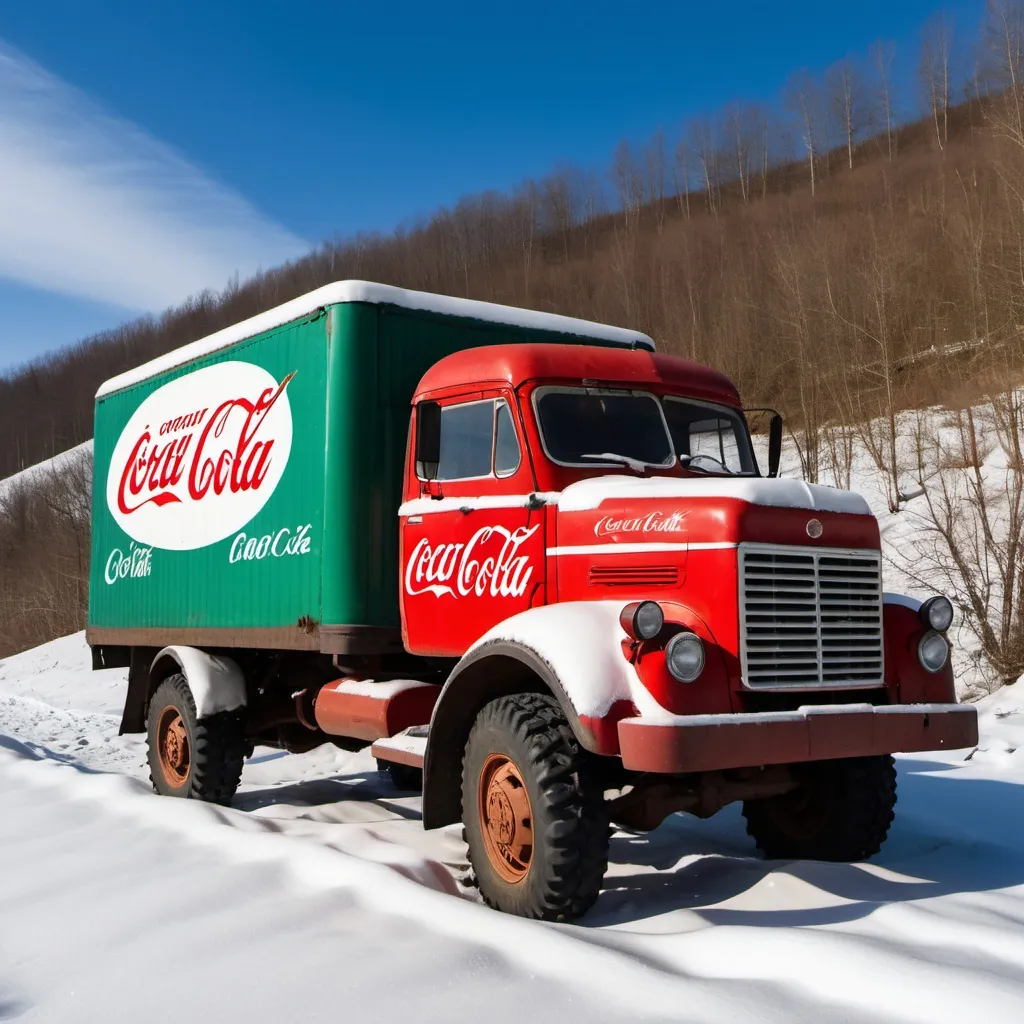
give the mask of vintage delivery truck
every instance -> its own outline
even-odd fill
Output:
[[[600,893],[611,823],[644,831],[678,810],[706,817],[739,800],[753,841],[767,857],[858,860],[879,850],[896,803],[893,752],[969,746],[977,742],[976,712],[956,703],[946,635],[954,610],[941,595],[921,602],[883,593],[879,527],[862,498],[848,492],[777,477],[782,421],[773,417],[764,473],[758,465],[739,394],[723,374],[657,352],[643,334],[552,315],[350,281],[327,286],[106,382],[96,396],[92,573],[88,635],[96,667],[129,666],[122,731],[147,732],[152,782],[164,794],[228,803],[238,785],[244,759],[258,742],[301,752],[328,741],[354,750],[369,745],[401,786],[422,784],[425,827],[463,822],[475,880],[488,904],[514,913],[563,921],[582,914]]]

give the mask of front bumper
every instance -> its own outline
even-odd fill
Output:
[[[953,704],[930,704],[875,706],[864,704],[805,706],[794,711],[678,717],[669,723],[627,717],[617,724],[623,766],[631,770],[665,773],[684,773],[893,753],[974,747],[978,740],[977,710],[973,707]]]

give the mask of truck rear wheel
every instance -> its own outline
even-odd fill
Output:
[[[160,684],[150,700],[147,727],[148,759],[152,784],[157,793],[228,805],[238,786],[246,749],[243,716],[238,712],[223,712],[198,720],[192,694],[184,675],[179,673],[169,677]]]
[[[770,859],[809,859],[844,862],[863,860],[879,852],[893,819],[896,799],[896,776],[893,758],[888,755],[874,756],[813,762],[791,766],[799,784],[796,789],[780,796],[744,802],[743,810],[748,832],[763,855]]]
[[[549,920],[572,920],[588,910],[599,894],[607,863],[609,832],[602,791],[585,751],[581,749],[556,700],[542,694],[519,694],[491,700],[479,713],[467,742],[463,764],[463,818],[470,862],[483,899],[491,907],[521,916]]]

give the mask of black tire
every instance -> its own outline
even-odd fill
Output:
[[[247,748],[243,712],[223,712],[198,720],[192,695],[184,675],[179,673],[166,678],[157,688],[150,701],[147,723],[148,760],[152,785],[158,794],[228,805],[237,789]],[[161,757],[161,735],[174,730],[186,746],[178,745],[178,750],[185,749],[174,770],[167,756]]]
[[[377,763],[378,770],[388,775],[392,784],[399,790],[409,792],[421,792],[423,787],[423,773],[421,769],[395,762],[386,761],[378,758]]]
[[[609,828],[602,790],[588,753],[581,749],[557,702],[546,694],[520,694],[494,699],[481,710],[468,738],[463,761],[463,818],[471,868],[485,903],[497,909],[528,918],[567,921],[579,917],[593,905],[600,891],[607,864]],[[516,769],[529,801],[531,840],[525,873],[515,881],[502,876],[488,851],[487,825],[483,819],[481,793],[485,769],[496,759],[504,759]]]
[[[813,762],[791,766],[801,785],[791,793],[765,799],[745,801],[743,807],[748,832],[763,855],[770,859],[808,859],[842,862],[860,861],[878,853],[893,820],[896,800],[896,775],[893,758],[887,755]]]

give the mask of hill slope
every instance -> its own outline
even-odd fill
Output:
[[[845,152],[818,156],[818,187],[811,193],[805,163],[793,160],[774,163],[758,192],[739,188],[725,148],[716,151],[716,180],[674,195],[644,182],[645,167],[628,153],[618,156],[612,179],[634,183],[614,203],[604,201],[601,183],[570,171],[508,195],[476,195],[408,231],[332,244],[219,295],[203,294],[163,316],[130,323],[0,378],[0,478],[82,442],[91,435],[92,395],[105,378],[331,281],[356,278],[574,315],[645,331],[663,348],[713,365],[735,378],[749,404],[775,404],[813,431],[831,419],[865,419],[887,410],[948,398],[950,362],[960,376],[1019,371],[1022,321],[1017,255],[1024,249],[1024,213],[1014,201],[1020,148],[996,130],[998,98],[949,109],[949,137],[939,150],[926,121],[899,129],[896,159],[889,159],[884,136],[858,143],[853,171],[844,166]],[[955,357],[933,358],[952,343],[969,343]]]

